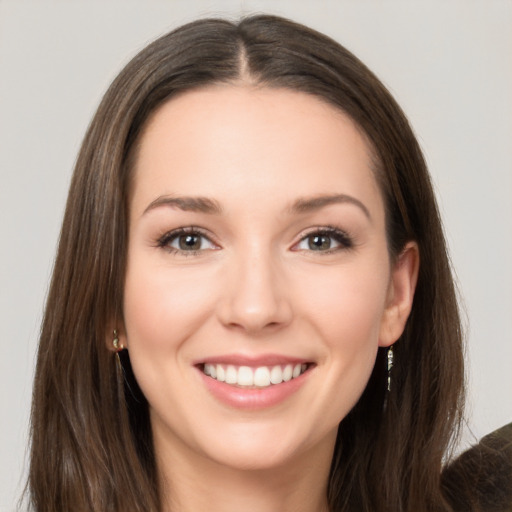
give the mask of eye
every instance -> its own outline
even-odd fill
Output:
[[[342,231],[335,228],[326,228],[311,232],[299,241],[294,247],[295,250],[300,250],[322,252],[331,252],[349,248],[353,246],[353,244],[349,236]]]
[[[162,236],[158,242],[158,246],[175,253],[195,253],[206,250],[210,250],[218,248],[207,236],[195,228],[179,228],[181,229],[174,230]]]

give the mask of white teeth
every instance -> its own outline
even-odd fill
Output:
[[[266,367],[259,367],[255,370],[254,375],[254,385],[255,385],[259,387],[267,387],[271,384],[270,377],[270,372],[268,368]]]
[[[226,378],[225,373],[224,367],[220,366],[222,365],[218,365],[216,366],[217,374],[217,380],[221,382],[224,382]]]
[[[245,366],[241,366],[238,371],[238,377],[237,384],[241,385],[242,386],[251,386],[254,384],[254,380],[255,376],[254,377],[253,372],[250,367]]]
[[[293,372],[293,368],[291,364],[289,364],[285,366],[283,373],[283,381],[287,382],[287,381],[291,380]]]
[[[254,386],[262,388],[282,383],[298,377],[307,370],[308,364],[288,364],[284,366],[276,365],[272,367],[263,366],[254,368],[247,366],[243,366],[237,367],[233,365],[210,364],[206,363],[203,368],[203,372],[207,375],[221,382],[246,387],[252,387]]]
[[[238,378],[237,371],[235,367],[231,365],[230,365],[226,367],[225,378],[225,382],[229,384],[236,384]]]
[[[280,366],[274,366],[271,371],[270,374],[270,382],[273,384],[280,384],[283,380],[283,374],[282,370]]]

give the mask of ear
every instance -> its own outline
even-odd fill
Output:
[[[419,250],[416,242],[409,242],[399,256],[391,271],[391,275],[386,306],[382,320],[379,341],[379,346],[388,347],[397,341],[403,332],[412,307],[415,290],[417,282],[419,267]]]
[[[116,352],[121,349],[127,348],[127,341],[124,326],[121,322],[110,322],[108,326],[107,331],[105,338],[106,345],[109,351]],[[113,341],[117,338],[117,343],[118,347],[117,349]]]

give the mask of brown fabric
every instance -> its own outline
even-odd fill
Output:
[[[461,454],[460,456],[447,466],[442,475],[443,486],[446,490],[448,499],[456,512],[508,512],[512,511],[512,422],[486,436],[477,444]]]

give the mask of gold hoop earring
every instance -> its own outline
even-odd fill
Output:
[[[113,332],[113,342],[112,340],[113,345],[117,352],[118,352],[124,349],[124,346],[119,342],[118,333],[116,329],[114,329]]]

